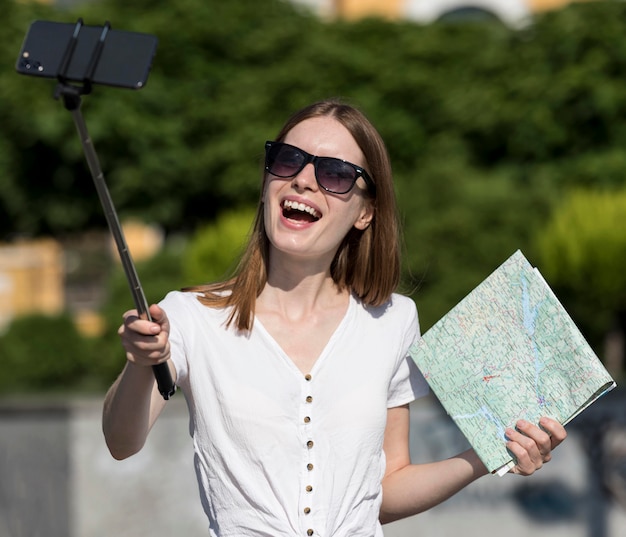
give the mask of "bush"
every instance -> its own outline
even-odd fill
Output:
[[[216,221],[201,228],[195,233],[191,240],[185,256],[184,271],[185,279],[196,284],[221,280],[228,276],[238,260],[247,237],[251,230],[255,212],[251,207],[222,213]]]
[[[73,390],[80,386],[85,379],[89,366],[90,351],[88,342],[79,334],[72,320],[68,315],[52,316],[37,314],[17,318],[10,325],[7,331],[0,339],[0,354],[3,368],[8,372],[8,381],[3,387],[4,393],[13,393],[35,391],[50,391]]]
[[[626,190],[593,191],[576,189],[569,194],[555,211],[549,222],[536,239],[542,273],[555,289],[570,312],[581,324],[597,348],[618,313],[626,311],[626,280],[623,275],[626,264],[626,234],[623,229],[626,218]]]

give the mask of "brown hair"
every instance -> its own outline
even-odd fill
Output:
[[[376,198],[372,202],[374,206],[374,217],[370,225],[362,231],[352,227],[339,247],[331,265],[331,275],[336,285],[341,289],[348,288],[366,304],[376,306],[384,304],[396,288],[400,280],[399,227],[395,195],[393,187],[391,167],[386,147],[378,132],[364,115],[354,107],[336,100],[325,100],[305,107],[291,116],[280,131],[275,141],[283,141],[292,128],[306,119],[325,116],[334,118],[350,132],[367,160],[364,164],[376,186]],[[252,328],[256,299],[266,285],[269,259],[269,242],[264,225],[262,197],[258,205],[252,232],[246,247],[232,278],[223,282],[187,288],[186,291],[200,292],[199,300],[209,307],[233,307],[228,321],[229,325],[234,321],[238,330],[248,331]]]

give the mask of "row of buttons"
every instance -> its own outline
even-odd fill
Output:
[[[309,439],[306,444],[309,450],[313,448],[314,444],[313,440]],[[304,507],[303,511],[305,515],[309,515],[311,512],[311,507]],[[313,399],[311,395],[308,395],[305,399],[306,403],[308,404],[312,403]],[[314,529],[308,529],[306,533],[308,537],[314,536]],[[310,461],[307,465],[307,469],[310,473],[314,468],[314,466]],[[311,420],[310,416],[304,416],[304,424],[309,424]],[[306,492],[308,493],[312,492],[313,488],[310,484],[305,487]],[[310,382],[312,378],[310,374],[305,374],[305,381]]]

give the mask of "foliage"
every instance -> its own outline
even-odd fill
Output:
[[[83,112],[121,218],[135,217],[162,225],[170,237],[191,235],[227,211],[251,205],[258,199],[264,140],[272,139],[289,112],[314,100],[336,95],[362,108],[384,136],[391,156],[405,233],[404,290],[416,298],[425,330],[518,247],[530,258],[544,259],[534,238],[544,228],[554,208],[571,189],[585,188],[587,192],[624,188],[626,163],[626,97],[622,82],[626,68],[626,2],[579,3],[539,16],[530,27],[515,31],[495,22],[421,24],[370,19],[354,22],[321,20],[282,0],[265,0],[261,10],[256,0],[182,0],[164,5],[153,0],[101,0],[67,8],[0,0],[5,22],[0,38],[0,57],[5,65],[12,65],[29,22],[38,17],[67,22],[82,16],[88,25],[110,20],[114,28],[152,33],[160,37],[158,50],[146,89],[134,92],[99,86],[83,101]],[[55,83],[21,77],[7,69],[0,72],[0,237],[69,233],[106,225],[69,114],[51,98]],[[165,290],[222,276],[203,272],[179,251],[157,270],[137,266],[150,298],[160,298]],[[603,331],[614,304],[608,296],[598,303],[570,290],[566,292],[578,319],[594,319],[594,334]],[[107,314],[113,335],[130,296],[121,272],[112,286]],[[120,364],[119,344],[112,334],[111,354],[111,363]],[[222,271],[229,266],[224,259],[208,262]],[[193,244],[214,241],[199,231]]]
[[[620,119],[626,112],[626,98],[620,88],[626,53],[622,38],[626,7],[617,3],[573,7],[542,17],[529,30],[513,31],[495,23],[417,25],[376,20],[323,22],[283,1],[267,0],[261,11],[254,0],[228,2],[185,0],[165,6],[146,0],[131,3],[107,0],[82,5],[70,11],[7,2],[11,31],[3,37],[0,53],[12,64],[28,22],[35,15],[69,22],[81,14],[90,25],[111,19],[114,28],[154,33],[161,40],[147,87],[138,93],[99,86],[84,101],[84,114],[121,216],[138,216],[176,231],[194,229],[226,208],[256,201],[263,140],[272,137],[288,113],[311,100],[340,95],[364,108],[388,143],[399,183],[409,183],[428,155],[437,150],[442,137],[453,140],[458,153],[445,155],[473,173],[505,167],[528,186],[540,188],[581,184],[620,184],[622,160],[614,153],[623,146],[625,130]],[[60,232],[104,223],[69,115],[50,98],[54,84],[2,72],[0,82],[7,95],[0,106],[4,136],[0,136],[0,165],[11,172],[1,179],[0,200],[8,215],[0,223],[0,234]],[[595,166],[607,152],[613,157],[614,173],[598,174]],[[27,211],[28,204],[37,206],[39,211]]]
[[[0,356],[2,356],[2,365],[10,374],[10,380],[3,388],[4,394],[29,390],[48,391],[75,390],[81,386],[87,376],[89,365],[87,361],[90,354],[87,343],[76,330],[72,320],[68,315],[52,316],[37,314],[22,317],[13,321],[6,332],[0,338]]]
[[[541,261],[542,271],[548,280],[557,288],[565,303],[595,341],[600,341],[616,314],[626,312],[626,280],[623,275],[626,264],[626,234],[623,229],[626,218],[626,189],[615,191],[597,191],[575,190],[569,193],[551,217],[547,225],[537,237],[538,249]]]
[[[420,170],[421,194],[416,195],[402,185],[400,189],[404,219],[405,237],[405,265],[409,267],[404,291],[413,295],[418,305],[422,330],[426,330],[519,247],[528,255],[532,255],[531,239],[550,209],[550,201],[540,193],[525,192],[513,173],[504,169],[480,174],[452,160],[447,162],[441,153],[440,158],[428,159]]]
[[[17,4],[12,0],[0,0],[0,10],[3,15],[3,28],[0,34],[0,59],[5,68],[0,71],[0,237],[10,236],[14,234],[44,234],[51,229],[79,227],[84,223],[82,211],[71,205],[72,196],[80,196],[82,191],[78,187],[70,197],[70,191],[74,185],[69,179],[72,174],[64,159],[63,148],[59,148],[58,141],[71,138],[71,126],[61,120],[61,112],[51,99],[53,86],[49,86],[26,82],[26,77],[17,76],[12,68],[16,62],[21,43],[31,19],[48,19],[58,15],[51,6],[28,2]]]
[[[196,231],[190,241],[184,257],[183,269],[186,281],[198,284],[222,280],[231,274],[235,263],[242,253],[242,249],[251,230],[255,212],[254,208],[246,208],[235,211],[229,211],[218,216],[214,223],[209,224]]]

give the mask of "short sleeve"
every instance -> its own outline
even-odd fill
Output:
[[[409,354],[409,349],[417,340],[420,336],[419,321],[416,306],[412,300],[406,299],[410,304],[411,314],[406,316],[408,320],[405,328],[404,335],[400,349],[398,365],[390,383],[388,394],[387,407],[391,408],[403,405],[411,402],[428,394],[429,390],[428,385],[419,369]]]
[[[181,292],[174,291],[167,294],[165,298],[158,304],[167,314],[170,325],[170,332],[169,337],[171,356],[171,360],[175,368],[177,377],[177,383],[179,386],[186,380],[188,372],[188,367],[183,335],[181,328],[184,324],[185,310],[183,297]]]

